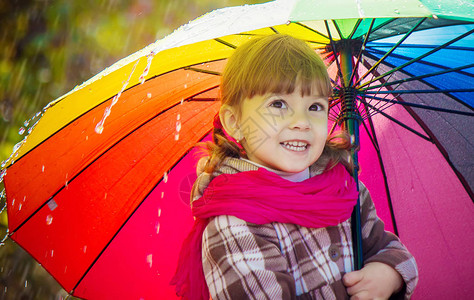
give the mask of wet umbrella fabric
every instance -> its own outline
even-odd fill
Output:
[[[5,177],[10,237],[30,253],[73,295],[89,299],[116,298],[171,298],[174,293],[168,283],[174,270],[179,246],[192,221],[186,200],[194,177],[195,157],[186,151],[210,132],[212,117],[220,107],[217,101],[219,77],[227,58],[237,46],[255,36],[280,32],[304,39],[326,59],[335,87],[331,117],[336,121],[348,110],[341,102],[348,94],[356,100],[357,113],[361,115],[359,161],[361,168],[360,178],[370,189],[379,213],[389,229],[397,232],[418,261],[421,276],[415,298],[462,298],[471,294],[474,262],[470,254],[474,241],[472,235],[466,234],[474,229],[472,193],[473,179],[472,111],[473,87],[473,25],[467,3],[405,1],[402,5],[387,0],[376,7],[366,1],[306,1],[277,1],[272,3],[218,10],[187,24],[169,36],[119,62],[48,106],[40,120],[12,158]],[[359,65],[351,81],[336,69],[347,65],[347,49],[354,65]]]

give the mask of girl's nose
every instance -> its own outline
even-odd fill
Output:
[[[298,112],[296,110],[291,118],[289,126],[290,129],[301,130],[306,130],[310,129],[310,122],[308,116],[306,112]]]

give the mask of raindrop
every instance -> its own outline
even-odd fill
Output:
[[[54,255],[54,250],[51,250],[50,255],[52,258]]]
[[[176,123],[176,130],[178,133],[181,129],[181,123],[179,119],[179,116]]]
[[[87,249],[87,245],[84,245],[83,248],[83,252],[86,253]]]
[[[111,104],[105,109],[104,114],[102,118],[96,126],[94,131],[98,134],[100,134],[103,132],[104,126],[105,121],[110,114],[112,107],[117,103],[119,98],[120,98],[121,94],[126,88],[127,87],[132,75],[134,72],[138,63],[140,60],[138,59],[135,64],[128,78],[124,83],[120,91],[113,99]]]
[[[187,84],[184,84],[184,88],[186,89],[187,88]]]
[[[177,114],[177,120],[180,120],[180,114]]]
[[[53,219],[52,215],[48,215],[46,218],[46,223],[47,225],[51,225],[53,220]]]
[[[175,136],[175,141],[178,141],[179,139],[179,133],[176,133]]]
[[[149,100],[152,96],[152,94],[151,93],[147,93],[147,98],[149,98]]]
[[[434,14],[431,16],[435,19],[438,19],[438,16]]]
[[[425,6],[423,4],[419,4],[419,7],[422,8]]]
[[[164,192],[161,192],[161,199],[165,198],[164,197]]]
[[[25,128],[24,127],[20,127],[19,132],[18,131],[19,135],[23,135],[25,132]]]
[[[44,174],[45,167],[46,166],[42,165],[42,171]]]
[[[2,182],[4,177],[7,173],[7,170],[5,169],[1,171],[0,176],[0,182]]]
[[[159,208],[158,211],[158,217],[162,216],[161,215],[161,208]]]
[[[158,221],[155,226],[156,232],[156,234],[159,234],[160,228],[160,224]]]
[[[164,183],[167,183],[168,179],[168,175],[167,172],[164,172],[163,179]]]
[[[147,264],[148,262],[150,269],[152,266],[152,262],[153,258],[152,260],[152,254],[148,254],[150,255],[147,255]]]
[[[28,121],[24,121],[24,123],[23,123],[25,127],[28,127],[30,120],[26,120]]]
[[[29,281],[25,280],[25,288],[28,287],[28,282]]]
[[[18,211],[21,211],[22,207],[22,203],[20,203],[19,206]]]
[[[396,14],[400,14],[400,11],[397,9],[395,9],[394,12]]]
[[[13,148],[13,153],[16,153],[22,144],[23,144],[24,140],[16,144]]]
[[[291,24],[291,21],[289,20],[284,24],[289,25]]]
[[[142,85],[145,81],[145,77],[147,76],[150,69],[151,64],[153,59],[155,55],[156,54],[152,51],[148,56],[147,54],[147,65],[139,78],[139,80],[141,83]]]

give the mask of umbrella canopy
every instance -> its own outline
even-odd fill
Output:
[[[420,281],[415,298],[464,298],[473,293],[474,260],[471,256],[474,236],[464,234],[474,229],[472,138],[474,86],[472,3],[462,1],[381,1],[303,1],[281,1],[217,10],[186,24],[169,36],[120,61],[46,107],[40,119],[4,165],[10,237],[37,259],[70,294],[88,299],[107,298],[170,298],[174,293],[168,283],[174,270],[180,243],[192,221],[189,206],[184,202],[193,180],[196,156],[188,150],[208,134],[212,127],[212,118],[219,108],[218,96],[219,74],[235,48],[253,37],[278,33],[288,34],[307,41],[327,62],[335,86],[330,115],[336,125],[352,130],[355,143],[361,142],[358,158],[361,178],[371,191],[379,213],[389,229],[395,231],[417,259],[420,271]]]

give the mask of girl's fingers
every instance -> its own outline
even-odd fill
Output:
[[[346,273],[343,277],[343,283],[346,287],[350,287],[353,286],[359,282],[363,279],[363,272],[359,271],[352,271],[354,272]]]

